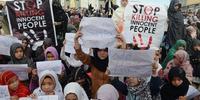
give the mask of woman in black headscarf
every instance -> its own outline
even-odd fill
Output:
[[[193,81],[194,87],[195,85],[197,89],[198,88],[200,87],[200,65],[199,67],[200,63],[200,40],[196,39],[192,41],[192,45],[191,48],[192,46],[191,51],[192,49],[190,57],[190,62],[193,68]]]
[[[169,78],[168,84],[167,82],[161,89],[161,96],[162,100],[177,100],[185,98],[184,100],[186,99],[186,95],[188,91],[190,83],[189,82],[186,77],[186,73],[185,72],[182,68],[178,67],[173,67],[169,72],[168,76]]]
[[[176,40],[182,39],[184,37],[186,30],[185,32],[184,21],[184,17],[181,12],[181,2],[180,4],[179,0],[172,0],[169,7],[168,12],[168,16],[169,20],[168,27],[167,38],[170,46],[171,46],[176,43]]]

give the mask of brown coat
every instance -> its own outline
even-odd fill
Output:
[[[76,49],[76,53],[79,59],[85,64],[91,67],[91,71],[92,75],[91,80],[92,78],[92,98],[96,98],[96,95],[97,91],[101,85],[106,84],[108,83],[109,79],[108,75],[104,74],[106,73],[99,70],[92,64],[90,56],[84,53],[84,51],[83,53],[81,49],[78,49],[77,51]]]

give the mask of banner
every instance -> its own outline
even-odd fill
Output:
[[[33,43],[37,41],[41,41],[48,37],[51,38],[57,45],[55,29],[53,22],[52,4],[51,0],[15,0],[13,1],[8,1],[6,2],[8,19],[9,23],[9,27],[11,32],[11,35],[18,37],[23,34],[25,36],[29,39],[30,39],[30,42]]]
[[[75,33],[66,33],[65,36],[66,43],[65,46],[65,52],[75,54],[76,53],[74,47],[74,41]],[[89,48],[84,48],[86,47],[81,46],[83,52],[86,52],[84,53],[89,54],[89,50],[90,52]],[[80,39],[80,44],[82,44],[82,42]]]
[[[10,94],[8,88],[8,86],[6,85],[0,85],[0,100],[10,100]]]
[[[113,76],[136,76],[140,77],[142,76],[146,77],[151,75],[152,69],[152,64],[153,58],[155,51],[153,50],[132,50],[116,49],[112,48],[114,49],[109,49],[108,54],[109,52],[109,65],[108,70],[110,71],[110,75]]]
[[[0,64],[0,72],[2,72],[6,70],[10,70],[14,72],[19,78],[19,79],[23,81],[24,80],[28,80],[29,78],[28,79],[28,74],[27,70],[28,72],[28,67],[27,66],[29,65],[25,64]]]
[[[11,56],[10,55],[10,46],[14,43],[20,43],[22,42],[15,37],[11,36],[1,36],[0,34],[0,54],[5,55]]]
[[[80,25],[80,30],[83,35],[80,39],[82,40],[83,44],[84,47],[93,48],[99,48],[114,47],[116,39],[115,38],[117,33],[114,22],[113,21],[111,18],[105,18],[93,17],[87,18],[89,17],[84,17],[81,22]]]
[[[169,0],[165,0],[161,2],[160,0],[131,0],[126,7],[125,10],[124,18],[125,22],[124,33],[123,32],[126,42],[129,43],[138,44],[138,47],[147,47],[148,45],[151,47],[159,47],[163,37],[164,33],[165,30],[166,32],[167,26],[167,11],[170,3]]]
[[[52,61],[46,61],[36,62],[37,70],[38,75],[43,71],[47,70],[51,70],[55,72],[57,74],[61,74],[63,65],[61,61],[62,60],[56,60]]]

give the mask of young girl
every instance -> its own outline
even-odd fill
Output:
[[[63,100],[64,99],[62,91],[62,88],[58,80],[58,78],[56,74],[52,71],[47,70],[42,72],[41,73],[39,76],[39,88],[35,89],[33,93],[33,94],[30,95],[30,97],[34,99],[38,97],[38,96],[51,95],[58,95],[59,100]]]
[[[185,72],[182,68],[178,67],[173,67],[169,72],[168,76],[169,78],[168,84],[167,82],[161,89],[161,96],[162,100],[184,100],[186,99],[186,95],[188,91],[190,83],[186,77],[186,73]]]
[[[28,64],[29,69],[28,70],[29,76],[30,78],[34,76],[34,73],[32,73],[33,69],[35,70],[35,65],[32,60],[26,57],[24,53],[22,45],[19,43],[15,43],[11,45],[10,50],[11,61],[8,63],[13,64]],[[27,86],[28,86],[29,82],[29,80],[26,80],[22,82]]]
[[[65,86],[64,92],[65,100],[89,100],[87,95],[86,94],[86,93],[82,87],[77,83],[76,82],[72,82],[68,84]]]
[[[3,71],[0,75],[0,85],[8,85],[9,92],[11,97],[11,100],[15,100],[21,97],[25,97],[29,95],[30,95],[29,89],[23,84],[21,83],[17,75],[11,71],[7,70],[8,71]]]
[[[8,63],[13,64],[28,64],[29,69],[30,67],[29,73],[31,73],[32,69],[35,68],[35,65],[32,60],[26,57],[24,52],[23,49],[22,45],[19,43],[15,43],[11,45],[10,50],[11,61]]]

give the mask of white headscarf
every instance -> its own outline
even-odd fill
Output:
[[[86,93],[82,87],[77,83],[76,82],[73,82],[69,83],[65,86],[64,91],[64,96],[66,96],[71,93],[77,94],[76,95],[78,98],[78,100],[89,100],[87,95],[86,94]]]
[[[59,100],[63,100],[64,99],[63,95],[62,88],[58,80],[58,78],[56,74],[55,73],[55,72],[47,70],[44,71],[42,71],[39,75],[39,88],[35,89],[33,93],[34,94],[38,96],[44,96],[45,94],[41,88],[41,85],[45,77],[48,76],[52,78],[55,82],[56,85],[54,91],[56,96],[57,94],[59,98]]]
[[[77,60],[74,58],[74,54],[70,54],[70,57],[67,56],[66,58],[68,63],[70,64],[68,65],[71,65],[73,67],[79,67],[84,64],[79,60]]]
[[[97,94],[97,99],[106,100],[118,100],[119,98],[119,96],[118,91],[114,88],[115,87],[110,84],[105,84],[103,85],[98,89]]]

